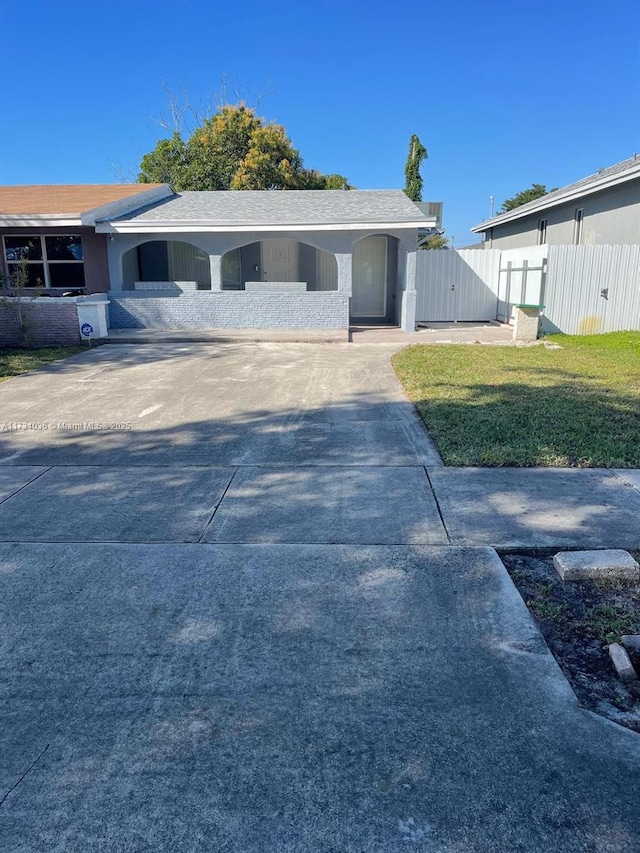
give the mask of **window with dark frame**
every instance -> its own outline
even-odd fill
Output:
[[[546,218],[538,220],[538,245],[546,244],[547,224],[547,219]]]
[[[582,234],[582,228],[584,216],[584,208],[579,208],[575,210],[574,235],[574,244],[578,246],[581,242]]]
[[[27,287],[39,287],[47,289],[58,289],[73,290],[85,288],[84,265],[82,238],[78,235],[7,235],[3,237],[4,245],[4,257],[9,281],[13,280],[19,268],[24,267],[27,278]]]

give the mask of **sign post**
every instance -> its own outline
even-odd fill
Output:
[[[81,325],[80,331],[82,336],[88,340],[89,346],[91,346],[91,337],[94,332],[93,326],[89,323],[86,322]]]

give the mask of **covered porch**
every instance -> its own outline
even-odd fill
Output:
[[[218,259],[195,245],[179,240],[150,240],[126,251],[122,256],[123,290],[136,290],[163,289],[162,285],[195,285],[195,290],[212,291],[212,278],[217,281],[219,271],[220,291],[266,291],[280,289],[293,292],[338,291],[338,268],[335,254],[291,238],[268,238],[229,250],[219,258],[220,270],[211,271]]]
[[[399,325],[413,329],[414,319],[407,314],[403,325],[409,247],[402,241],[403,235],[386,234],[328,234],[255,235],[258,239],[229,235],[184,234],[176,235],[112,235],[109,242],[111,289],[111,326],[117,329],[158,329],[173,330],[233,328],[332,329],[347,330],[352,323]]]

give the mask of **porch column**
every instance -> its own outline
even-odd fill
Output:
[[[403,331],[408,332],[414,332],[416,325],[416,306],[417,296],[416,285],[417,263],[417,251],[413,248],[410,250],[403,246],[403,251],[405,255],[405,283],[404,290],[402,294],[402,301],[400,319],[400,324]]]
[[[210,262],[211,291],[222,291],[222,269],[221,267],[222,255],[216,254],[209,254]]]
[[[336,251],[335,256],[338,269],[338,292],[345,296],[351,297],[352,293],[352,256],[351,252],[337,253]]]
[[[123,258],[126,248],[122,248],[118,241],[118,235],[105,235],[106,239],[107,255],[109,282],[110,282],[109,289],[112,291],[123,291],[123,271],[122,266],[123,262]]]

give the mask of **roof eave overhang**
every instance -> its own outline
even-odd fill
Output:
[[[640,163],[633,170],[620,175],[608,177],[599,181],[595,181],[587,187],[580,187],[557,196],[545,202],[545,196],[541,197],[538,204],[533,205],[525,210],[516,208],[512,211],[481,223],[469,229],[475,233],[480,233],[490,228],[523,218],[529,215],[555,207],[559,205],[585,197],[599,191],[640,178]]]
[[[83,219],[81,214],[67,214],[63,215],[55,214],[28,214],[0,214],[0,227],[5,228],[22,227],[77,227],[86,224]]]
[[[103,233],[238,233],[246,232],[250,233],[261,232],[269,233],[299,231],[347,231],[396,230],[435,227],[436,217],[412,221],[358,222],[336,223],[246,223],[237,224],[200,221],[160,221],[152,223],[145,223],[132,221],[120,222],[104,222],[96,224],[96,232]]]
[[[171,197],[175,194],[170,185],[165,184],[147,190],[142,189],[136,194],[119,199],[82,212],[62,214],[46,213],[22,213],[0,214],[0,227],[62,227],[95,226],[97,221],[103,218],[122,216]]]

